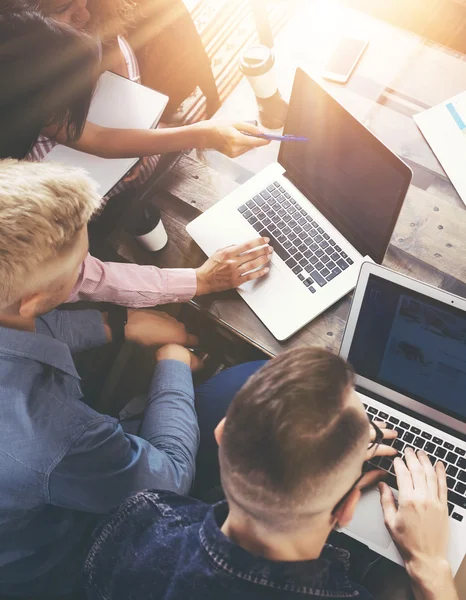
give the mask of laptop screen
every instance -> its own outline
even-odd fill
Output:
[[[297,69],[285,127],[285,133],[309,138],[309,142],[282,142],[278,160],[296,186],[344,236],[363,256],[369,256],[378,263],[382,262],[411,179],[411,170],[335,100],[317,83],[301,70]]]
[[[370,274],[367,284],[348,357],[356,372],[364,377],[463,421],[466,417],[466,314],[459,309]]]

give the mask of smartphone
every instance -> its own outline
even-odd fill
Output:
[[[368,40],[359,39],[348,37],[342,37],[325,67],[322,77],[327,80],[342,84],[347,82],[360,59],[368,44]]]

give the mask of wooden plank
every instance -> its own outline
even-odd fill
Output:
[[[186,155],[182,155],[179,160],[170,170],[158,180],[157,187],[202,213],[209,208],[217,201],[221,199],[237,188],[239,184],[215,170]]]
[[[466,227],[466,210],[455,206],[429,193],[412,186],[406,199],[391,242],[394,246],[437,270],[447,273],[462,282],[466,282],[466,262],[460,259],[466,247],[465,237]]]

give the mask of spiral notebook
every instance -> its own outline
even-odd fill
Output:
[[[158,92],[113,73],[106,71],[99,79],[98,85],[91,104],[88,120],[100,126],[127,129],[149,129],[157,126],[168,101],[168,97]],[[98,191],[104,197],[137,162],[139,158],[129,158],[113,159],[103,158],[82,152],[59,144],[52,149],[45,160],[82,168],[98,183]]]

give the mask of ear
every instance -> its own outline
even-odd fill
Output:
[[[226,419],[224,417],[217,426],[214,431],[214,435],[217,443],[220,446],[223,435],[224,428]]]
[[[43,296],[41,292],[38,292],[23,298],[20,303],[19,312],[22,317],[30,319],[34,318],[38,315],[40,311],[40,307],[43,302]]]
[[[339,527],[346,527],[350,523],[352,519],[357,505],[361,497],[361,491],[358,489],[354,489],[348,496],[342,505],[334,515],[337,521]]]

